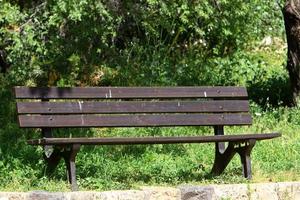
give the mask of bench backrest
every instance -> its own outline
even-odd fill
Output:
[[[19,123],[20,127],[52,128],[73,127],[137,127],[160,126],[199,126],[250,125],[252,121],[249,111],[249,105],[247,92],[244,87],[75,87],[65,88],[51,87],[47,88],[25,87],[14,87],[16,99],[22,99],[17,102],[17,108]]]

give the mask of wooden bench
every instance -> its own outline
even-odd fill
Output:
[[[251,179],[251,166],[250,153],[257,140],[261,140],[279,137],[280,133],[254,134],[224,135],[224,126],[232,126],[251,125],[252,121],[249,111],[249,103],[246,89],[242,87],[82,87],[60,88],[53,87],[45,88],[15,87],[15,95],[17,100],[17,108],[19,124],[21,128],[41,128],[42,137],[38,139],[32,139],[27,142],[32,145],[44,145],[45,154],[44,156],[50,170],[54,170],[62,157],[67,165],[68,178],[73,190],[77,190],[75,166],[75,158],[82,145],[118,145],[151,144],[192,143],[215,143],[215,159],[212,169],[212,174],[217,175],[221,174],[236,153],[240,154],[244,177]],[[173,127],[175,126],[210,126],[214,128],[214,135],[208,136],[202,136],[152,137],[113,137],[91,138],[87,137],[77,138],[54,138],[51,131],[56,128],[121,127]],[[224,142],[228,143],[227,148]]]

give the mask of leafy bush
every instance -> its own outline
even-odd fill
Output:
[[[282,31],[282,25],[279,20],[280,11],[274,2],[253,1],[249,3],[241,0],[233,1],[222,0],[218,1],[191,1],[185,0],[175,1],[158,1],[154,0],[130,1],[111,0],[107,1],[83,0],[66,1],[62,0],[54,1],[29,1],[24,4],[2,0],[0,23],[0,46],[5,49],[10,66],[9,79],[13,84],[42,85],[99,85],[115,83],[114,74],[124,72],[123,68],[125,63],[130,73],[135,73],[147,77],[149,72],[151,78],[156,77],[163,80],[154,81],[154,84],[167,83],[172,85],[187,81],[174,78],[168,74],[189,68],[193,72],[207,65],[206,59],[212,56],[218,60],[244,48],[252,41],[262,38],[266,34],[274,34],[274,28],[276,34],[280,35]],[[198,59],[193,66],[185,66],[185,56]],[[128,58],[134,61],[137,57],[136,66],[129,66]],[[177,69],[172,69],[174,64],[183,64]],[[195,81],[188,74],[186,78],[191,82]],[[146,64],[137,60],[142,59],[146,56]],[[133,84],[140,84],[140,80],[136,80]],[[156,59],[160,60],[159,65],[155,64]],[[150,64],[149,69],[144,69]]]

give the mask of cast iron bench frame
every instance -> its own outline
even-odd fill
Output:
[[[249,104],[247,92],[244,87],[73,87],[67,88],[49,87],[45,88],[29,87],[15,87],[14,90],[17,101],[17,108],[19,124],[21,128],[41,128],[42,138],[27,140],[30,145],[43,145],[45,153],[44,157],[50,171],[54,171],[62,158],[65,160],[68,177],[72,190],[77,190],[75,159],[81,145],[118,145],[151,144],[198,143],[215,143],[215,158],[211,174],[217,175],[221,174],[236,153],[240,155],[244,177],[251,180],[251,163],[250,154],[257,140],[271,139],[282,135],[278,133],[252,134],[224,135],[224,126],[231,126],[252,125],[252,120],[249,111]],[[56,128],[122,127],[167,127],[171,126],[214,126],[214,136],[201,136],[151,137],[113,137],[91,138],[87,137],[75,138],[53,138],[51,131]],[[227,148],[224,142],[228,142]]]

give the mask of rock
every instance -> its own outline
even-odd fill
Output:
[[[226,199],[235,200],[300,200],[300,182],[284,182],[282,183],[270,183],[248,184],[238,184],[198,186],[181,186],[177,188],[165,187],[142,187],[138,190],[116,191],[97,192],[95,191],[65,192],[49,192],[43,191],[21,192],[0,192],[0,200],[182,200],[222,200]]]
[[[26,194],[27,193],[17,192],[0,192],[0,200],[25,200]]]
[[[293,186],[293,184],[291,183],[278,183],[277,186],[277,194],[279,199],[292,199],[294,195]]]
[[[144,191],[145,197],[145,199],[143,200],[180,200],[180,190],[175,188],[167,187],[141,187],[142,191]]]
[[[68,196],[69,197],[68,200],[96,200],[97,196],[97,193],[95,192],[87,192],[81,191],[83,192],[70,192]]]
[[[250,187],[249,196],[250,194],[250,200],[279,200],[276,189],[276,184],[268,184],[261,183],[257,184],[252,184]]]
[[[179,188],[181,192],[181,200],[211,200],[215,199],[215,192],[213,187],[211,186],[181,186]]]
[[[54,192],[38,191],[32,191],[34,192],[29,192],[24,200],[70,200],[67,197],[66,193],[60,192]]]
[[[95,200],[141,200],[145,199],[145,197],[144,192],[136,190],[130,190],[126,191],[112,191],[102,192],[97,194]]]
[[[243,200],[249,200],[249,193],[248,186],[245,184],[235,184],[231,185],[213,185],[213,186],[215,189],[215,199],[217,200],[226,199]]]
[[[300,182],[296,182],[298,183],[291,183],[293,189],[292,190],[292,198],[290,199],[300,200]]]

